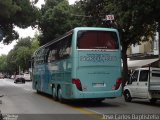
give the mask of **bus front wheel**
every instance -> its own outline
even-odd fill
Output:
[[[56,95],[56,88],[54,86],[52,89],[52,95],[53,99],[57,101],[58,99]]]

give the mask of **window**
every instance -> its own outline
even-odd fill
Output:
[[[140,76],[139,81],[144,82],[144,81],[148,81],[148,70],[143,70],[140,72]]]
[[[160,77],[160,71],[158,70],[153,70],[152,73],[152,77]]]
[[[37,52],[35,55],[34,61],[35,59],[35,64],[42,64],[46,63],[46,57],[49,49],[47,48],[43,48],[38,51]]]
[[[152,73],[152,77],[160,77],[160,73]]]
[[[78,49],[117,49],[119,48],[117,34],[115,32],[101,31],[78,31],[77,40],[78,41],[77,44]]]
[[[55,43],[53,43],[53,44],[49,46],[49,51],[48,55],[47,60],[49,63],[52,62],[57,61],[55,60],[60,60],[65,59],[70,56],[71,52],[71,48],[72,34],[63,38],[59,41]]]
[[[48,62],[49,63],[55,61],[55,55],[56,51],[57,50],[53,49],[49,51]]]
[[[138,78],[138,75],[139,71],[135,71],[131,77],[131,81],[134,82],[136,82]]]

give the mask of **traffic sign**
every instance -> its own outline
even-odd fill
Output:
[[[106,20],[114,20],[114,15],[106,15]]]

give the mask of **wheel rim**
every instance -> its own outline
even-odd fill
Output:
[[[127,101],[129,98],[129,93],[127,91],[126,96]]]
[[[128,92],[126,92],[124,96],[126,101],[130,101],[130,97],[131,99],[130,94],[129,92]]]

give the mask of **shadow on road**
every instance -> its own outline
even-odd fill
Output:
[[[116,103],[115,101],[114,103],[114,99],[105,99],[105,100],[101,102],[97,102],[93,100],[89,100],[87,99],[85,100],[66,100],[62,103],[65,104],[75,107],[92,107],[96,108],[97,107],[102,107],[100,108],[105,107],[103,108],[108,107],[119,107],[124,104],[122,103],[121,105],[120,102]],[[41,95],[50,99],[53,99],[52,96],[44,93],[39,92],[34,94],[38,94]]]
[[[135,100],[131,102],[134,103],[145,105],[157,107],[160,107],[160,101],[158,101],[155,103],[151,103],[147,100]]]
[[[94,107],[94,108],[98,107],[102,107],[100,108],[105,107],[103,108],[108,107],[117,107],[121,106],[118,104],[112,103],[114,102],[110,103],[111,102],[106,103],[107,100],[101,102],[97,102],[88,100],[78,100],[74,101],[68,101],[64,103],[67,104],[71,106],[78,107],[91,107],[89,108]]]

